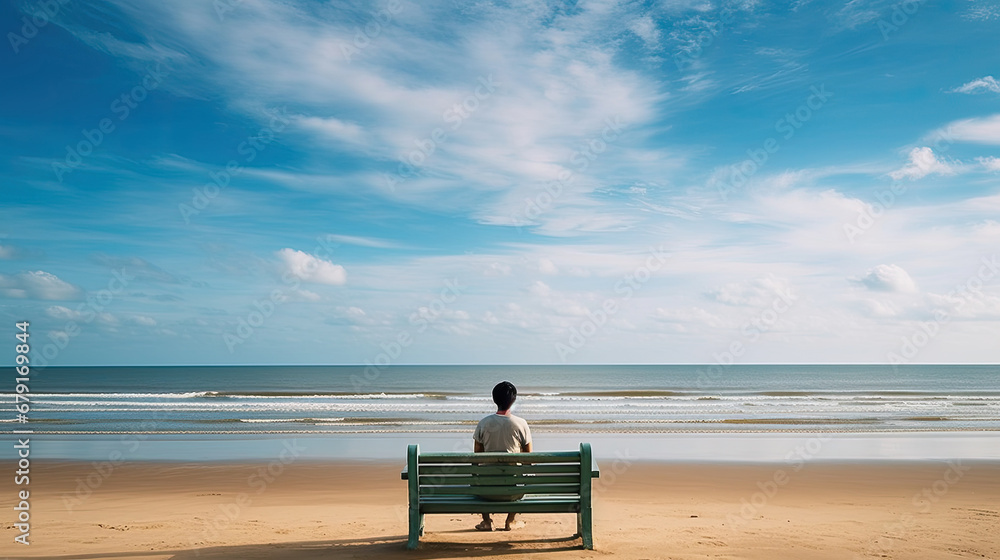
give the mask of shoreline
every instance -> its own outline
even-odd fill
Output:
[[[837,432],[617,433],[551,432],[539,431],[533,437],[536,450],[574,450],[583,442],[590,442],[598,459],[612,459],[622,456],[643,460],[666,462],[780,462],[800,459],[832,461],[899,460],[909,461],[957,459],[977,461],[1000,461],[1000,433],[985,431],[917,432],[890,433],[876,432]],[[342,459],[402,461],[408,444],[418,443],[425,451],[471,451],[471,432],[452,433],[304,434],[179,434],[57,435],[41,432],[32,433],[32,458],[39,460],[100,461],[117,454],[127,461],[234,462],[268,460],[279,455],[290,441],[302,448],[301,458],[324,461]],[[15,434],[0,435],[0,442],[16,442]]]
[[[959,464],[1000,470],[1000,461],[994,460],[947,459],[903,460],[884,459],[872,460],[829,460],[815,459],[794,462],[720,461],[666,461],[623,457],[616,459],[598,460],[598,466],[603,475],[614,462],[654,469],[723,468],[771,469],[815,467],[825,469],[903,468],[936,468],[943,465]],[[106,463],[114,463],[115,468],[124,467],[131,469],[163,469],[167,468],[200,469],[256,468],[277,462],[309,469],[315,468],[330,469],[365,467],[393,470],[397,473],[392,480],[399,480],[399,474],[405,468],[405,458],[398,461],[379,459],[350,459],[324,460],[297,458],[285,461],[275,458],[268,460],[225,460],[201,462],[180,459],[170,460],[132,460],[96,461],[37,459],[31,463],[32,468],[60,470],[87,470]],[[16,470],[16,460],[0,461],[0,469]]]
[[[556,429],[544,425],[532,428],[532,434],[596,434],[601,435],[660,434],[670,435],[681,434],[792,434],[811,433],[836,435],[869,434],[900,434],[984,432],[1000,433],[1000,428],[961,427],[957,428],[920,428],[832,430],[819,430],[807,428],[749,429],[649,429],[609,430],[572,428]],[[325,436],[369,434],[457,434],[470,432],[470,428],[455,428],[457,429],[381,430],[377,429],[324,431],[308,430],[169,430],[147,431],[97,431],[78,430],[68,431],[48,430],[31,432],[40,435],[46,434],[63,436],[70,435],[132,435],[136,436],[149,435],[263,435],[286,434],[317,436]],[[720,422],[720,424],[752,424],[756,422]],[[17,432],[0,432],[2,436],[14,436]],[[469,424],[473,429],[475,424]]]

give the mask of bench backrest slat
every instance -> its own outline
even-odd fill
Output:
[[[553,484],[551,485],[537,485],[513,487],[509,486],[420,486],[419,491],[420,496],[433,495],[467,495],[494,496],[518,494],[568,494],[579,495],[581,488],[579,484]]]
[[[520,462],[543,463],[565,463],[580,464],[580,451],[575,451],[562,452],[516,453],[429,453],[419,455],[420,464],[441,463],[516,463]]]
[[[450,475],[468,475],[474,473],[484,475],[512,475],[528,473],[551,474],[579,474],[580,468],[579,464],[500,465],[440,464],[420,464],[420,475],[439,475],[443,474]]]
[[[579,473],[575,474],[527,476],[507,475],[458,475],[454,476],[444,475],[419,475],[419,486],[429,485],[434,486],[465,486],[477,484],[482,485],[512,485],[517,484],[526,485],[555,484],[580,484],[580,478]]]

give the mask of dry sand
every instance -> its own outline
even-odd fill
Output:
[[[427,532],[418,551],[405,551],[405,483],[399,479],[400,465],[380,463],[296,463],[266,472],[267,464],[125,464],[101,475],[93,464],[40,462],[32,463],[30,547],[13,544],[13,480],[3,482],[0,507],[5,512],[0,556],[69,559],[321,559],[524,558],[567,559],[614,557],[626,559],[697,558],[806,559],[897,558],[903,559],[1000,558],[1000,463],[807,464],[801,465],[751,465],[637,463],[603,464],[595,505],[595,551],[582,551],[572,515],[527,515],[527,528],[514,532],[474,532],[475,515],[428,515]],[[76,493],[88,476],[96,490]]]

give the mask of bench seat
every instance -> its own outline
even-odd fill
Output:
[[[420,500],[422,513],[578,513],[580,509],[580,495],[555,495],[533,494],[512,502],[495,501],[467,495],[451,496],[422,496]]]

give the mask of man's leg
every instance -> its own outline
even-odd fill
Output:
[[[492,521],[489,513],[482,513],[482,522],[476,526],[476,530],[487,531],[492,531]]]
[[[509,513],[507,517],[505,525],[505,529],[509,531],[511,530],[518,529],[524,527],[524,522],[515,520],[516,513]]]

